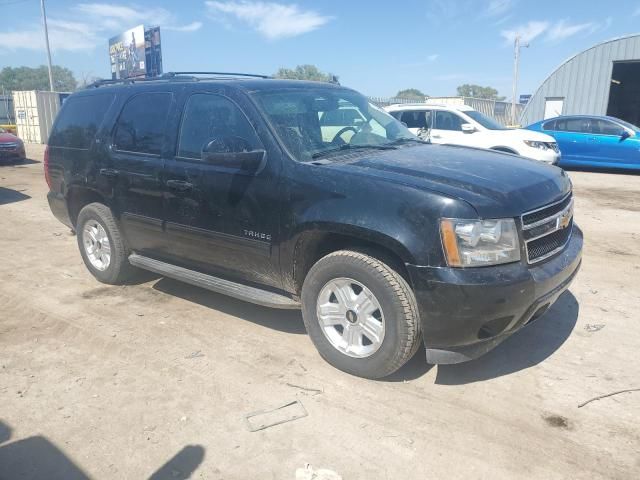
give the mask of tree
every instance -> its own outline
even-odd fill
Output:
[[[461,96],[488,99],[499,101],[502,101],[506,98],[503,96],[498,96],[498,91],[490,86],[484,87],[473,84],[464,84],[457,87],[457,94]]]
[[[309,80],[314,81],[329,82],[333,81],[334,77],[337,79],[337,77],[330,73],[321,72],[315,65],[305,64],[307,65],[299,65],[294,68],[296,69],[280,68],[274,75],[275,78],[286,79]]]
[[[36,68],[26,67],[4,67],[0,72],[0,84],[4,87],[6,91],[25,90],[41,90],[48,91],[50,87],[47,67],[44,65]],[[55,91],[74,91],[77,86],[77,82],[70,70],[64,67],[54,65],[52,71]]]
[[[400,90],[396,95],[397,98],[418,98],[422,100],[426,97],[428,96],[418,89],[414,88],[407,88],[409,89]]]

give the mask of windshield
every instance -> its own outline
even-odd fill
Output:
[[[470,117],[484,127],[491,130],[506,130],[507,128],[496,121],[492,119],[477,111],[471,110],[469,111],[463,111],[464,114]]]
[[[364,96],[347,89],[325,88],[317,88],[307,89],[296,88],[268,91],[259,91],[252,94],[262,108],[279,137],[293,156],[300,161],[309,161],[326,153],[334,152],[339,153],[350,148],[383,148],[406,139],[417,141],[416,137],[403,125],[392,116],[370,103]]]

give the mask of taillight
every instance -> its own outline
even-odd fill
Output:
[[[44,169],[45,179],[48,186],[51,190],[51,181],[49,169],[49,149],[48,144],[45,148],[44,157]]]

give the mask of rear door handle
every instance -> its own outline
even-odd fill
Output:
[[[182,191],[186,191],[192,189],[193,185],[193,184],[185,181],[177,180],[169,180],[165,182],[167,186],[168,187],[175,190]]]
[[[103,168],[98,172],[103,176],[112,178],[117,177],[119,173],[118,170],[113,169],[109,168]]]

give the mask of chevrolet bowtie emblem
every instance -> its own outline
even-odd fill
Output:
[[[563,213],[558,219],[558,228],[560,229],[564,229],[568,227],[571,221],[572,216],[572,212],[571,209],[569,209]]]

